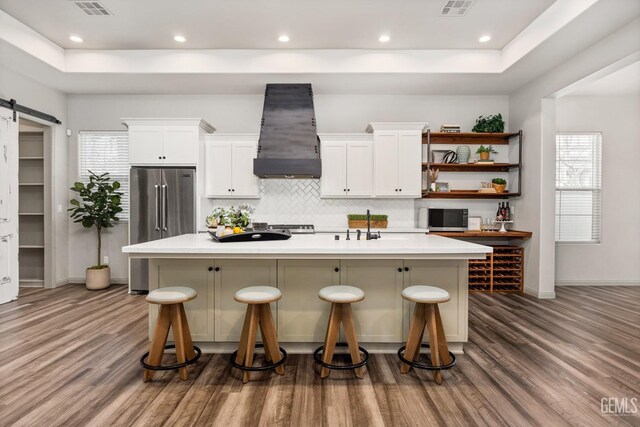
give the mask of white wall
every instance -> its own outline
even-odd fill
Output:
[[[640,211],[640,169],[637,164],[640,157],[640,94],[625,96],[569,96],[558,99],[557,120],[558,131],[602,131],[602,238],[600,244],[557,244],[556,249],[556,283],[578,284],[629,283],[640,284],[640,237],[640,223],[637,216]]]
[[[585,50],[511,94],[509,98],[510,120],[510,129],[523,129],[525,142],[523,177],[523,195],[517,202],[517,217],[520,225],[534,233],[533,237],[525,244],[525,291],[542,298],[551,298],[555,296],[555,238],[554,234],[555,178],[555,95],[570,86],[586,82],[592,74],[601,72],[614,64],[624,62],[629,58],[637,56],[640,49],[640,19],[636,19],[624,27]]]
[[[69,112],[70,128],[75,132],[69,143],[69,183],[78,178],[77,161],[77,130],[112,130],[125,129],[120,120],[124,117],[202,117],[216,127],[220,133],[258,133],[264,98],[260,95],[203,95],[199,96],[161,95],[125,95],[119,96],[69,95]],[[314,100],[319,132],[363,132],[370,121],[426,121],[436,130],[442,123],[458,123],[466,130],[470,130],[479,115],[502,113],[508,122],[508,100],[506,96],[406,96],[384,95],[315,95]],[[84,277],[84,268],[92,263],[95,256],[93,236],[74,224],[70,228],[70,249],[69,274],[72,279]],[[120,248],[127,243],[127,226],[115,226],[103,240],[103,253],[109,255],[113,278],[126,281],[126,257],[121,254]],[[404,221],[413,216],[413,202],[403,202],[401,207],[407,211],[397,212],[397,217]],[[489,212],[494,209],[494,202],[486,202],[486,206],[479,209]],[[337,215],[333,209],[328,215]],[[266,211],[271,223],[273,217]]]
[[[66,136],[67,118],[67,96],[61,92],[50,88],[0,65],[0,98],[9,99],[14,98],[21,104],[29,107],[55,116],[62,121],[62,125],[54,125],[52,158],[53,181],[51,187],[54,192],[53,221],[54,245],[52,254],[53,274],[55,283],[45,284],[49,286],[65,283],[68,277],[68,219],[66,209],[68,198],[67,161],[68,149],[68,140]],[[57,205],[62,205],[63,209],[62,213],[57,212]]]

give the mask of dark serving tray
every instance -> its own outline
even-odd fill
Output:
[[[242,233],[232,234],[221,237],[217,237],[215,232],[209,230],[208,232],[214,241],[221,243],[242,242],[262,241],[285,240],[291,238],[291,234],[289,230],[281,229],[271,229],[273,230],[247,231]]]

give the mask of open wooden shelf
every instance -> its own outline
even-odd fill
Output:
[[[519,136],[519,133],[486,133],[464,132],[457,133],[435,132],[431,132],[431,144],[458,144],[499,145],[504,145],[509,144],[509,139],[515,137]],[[423,144],[427,144],[427,134],[425,133],[422,138]]]
[[[428,233],[445,237],[458,238],[478,238],[497,239],[501,238],[518,239],[526,240],[532,237],[532,232],[527,231],[509,230],[507,232],[491,231],[481,231],[469,230],[458,232],[453,231],[445,232],[438,232],[436,231]]]
[[[481,193],[476,190],[453,190],[448,192],[423,192],[422,197],[424,199],[428,198],[439,199],[504,199],[518,196],[521,194],[508,192],[500,193]]]
[[[425,170],[428,167],[440,170],[442,172],[506,172],[511,169],[519,167],[519,165],[515,163],[495,163],[491,164],[475,163],[470,164],[448,163],[424,163],[423,161],[422,165]]]

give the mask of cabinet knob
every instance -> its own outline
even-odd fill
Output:
[[[334,270],[335,272],[339,272],[340,270],[337,266]]]
[[[403,190],[401,189],[397,190],[400,192]]]
[[[344,190],[343,188],[343,192],[347,192],[347,191],[346,187]]]
[[[232,192],[235,192],[235,189],[231,189]]]
[[[395,192],[398,192],[398,189],[395,189]]]
[[[220,271],[220,267],[215,267],[215,271],[217,272]]]
[[[208,267],[208,271],[211,271],[209,272],[213,271],[213,267]]]
[[[402,272],[403,271],[401,267],[398,267],[397,270],[398,272]]]
[[[349,190],[351,189],[347,189],[347,192],[351,191]]]
[[[228,189],[228,192],[232,191],[230,190],[232,189]]]
[[[166,159],[166,156],[161,157],[164,159]]]
[[[406,266],[404,269],[405,272],[408,272],[409,270],[408,266],[407,268]]]
[[[162,159],[162,156],[159,156],[158,159]]]

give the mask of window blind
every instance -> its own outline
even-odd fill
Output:
[[[99,175],[103,173],[108,172],[112,180],[120,182],[121,186],[120,190],[123,194],[121,201],[122,212],[118,215],[121,221],[127,221],[129,217],[129,171],[128,148],[128,132],[124,131],[83,131],[79,133],[79,144],[80,180],[87,183],[89,179],[89,171]]]
[[[601,238],[601,146],[602,138],[601,133],[573,133],[558,133],[556,140],[556,233],[555,237],[557,242],[576,242],[599,243]]]

